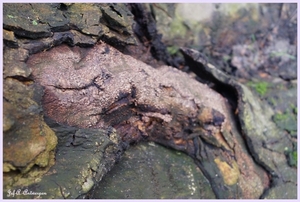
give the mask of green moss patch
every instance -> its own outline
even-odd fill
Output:
[[[263,96],[267,93],[269,85],[267,82],[249,82],[246,84],[250,87],[254,88],[257,93],[262,96]]]
[[[297,121],[296,116],[292,113],[287,112],[285,113],[278,113],[273,116],[273,120],[278,126],[279,127],[285,130],[286,130],[292,134],[294,135],[297,134],[293,132],[297,131]]]
[[[167,47],[167,50],[170,55],[175,55],[177,52],[178,54],[179,48],[180,47],[174,46],[171,46]]]
[[[292,151],[290,150],[286,151],[285,154],[287,158],[287,163],[288,161],[289,166],[293,167],[297,167],[297,149],[293,150]]]

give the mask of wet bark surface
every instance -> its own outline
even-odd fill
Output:
[[[272,121],[273,114],[272,110],[260,102],[258,98],[245,86],[207,62],[197,50],[182,48],[185,64],[197,74],[198,78],[172,67],[160,65],[164,63],[181,68],[182,60],[172,59],[167,52],[155,27],[155,20],[142,4],[4,4],[4,11],[4,107],[4,143],[5,187],[10,188],[29,186],[30,190],[38,192],[47,190],[49,194],[41,198],[93,198],[99,188],[99,182],[121,157],[124,151],[131,145],[146,141],[151,141],[188,154],[201,170],[201,175],[209,180],[210,186],[205,194],[198,195],[206,198],[212,188],[214,195],[210,198],[295,198],[297,185],[297,168],[288,165],[287,148],[294,147],[293,139],[287,138]],[[27,148],[35,148],[24,160],[13,154],[24,151]],[[27,116],[33,117],[26,121],[39,125],[29,126],[22,121]],[[33,135],[25,138],[24,130]],[[160,185],[160,178],[151,178]],[[144,198],[128,192],[131,197]],[[40,133],[36,132],[38,127],[43,128]],[[32,139],[42,139],[37,144]],[[174,198],[190,198],[178,195]],[[161,197],[169,191],[165,190]],[[21,13],[16,13],[17,7]],[[200,176],[197,180],[204,180]],[[33,185],[33,178],[37,179]]]

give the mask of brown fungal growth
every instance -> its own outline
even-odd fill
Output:
[[[244,187],[239,187],[240,191],[235,188],[229,188],[217,196],[221,198],[257,198],[261,195],[268,184],[265,183],[266,173],[262,168],[256,166],[246,149],[238,145],[242,144],[240,135],[231,116],[226,99],[206,85],[199,83],[187,74],[171,67],[165,66],[155,69],[127,55],[122,54],[114,48],[100,41],[95,47],[89,48],[69,47],[64,45],[31,56],[27,62],[28,67],[32,70],[32,74],[35,80],[45,88],[43,99],[43,105],[46,115],[58,122],[83,128],[101,128],[110,126],[114,127],[125,142],[132,143],[144,140],[150,140],[187,153],[197,161],[200,167],[214,186],[215,191],[229,184],[238,186],[237,181],[245,182],[246,178],[242,175],[235,175],[234,181],[219,181],[215,177],[217,171],[223,175],[221,168],[215,164],[214,159],[220,155],[223,163],[229,165],[234,161],[236,153],[245,153],[246,159],[238,159],[234,168],[234,172],[243,169],[243,164],[252,169],[247,170],[259,188],[253,192]],[[207,136],[215,138],[215,145],[205,141]],[[195,133],[196,128],[201,128],[201,133]],[[217,147],[218,143],[224,147]]]
[[[28,60],[27,64],[32,69],[34,78],[42,85],[45,86],[45,92],[43,100],[45,110],[47,115],[59,122],[82,127],[101,127],[109,125],[117,128],[121,128],[128,125],[132,126],[136,125],[139,133],[149,136],[149,132],[156,130],[156,124],[172,125],[174,130],[170,136],[175,135],[179,128],[190,127],[191,123],[195,120],[198,109],[204,104],[212,107],[210,103],[218,102],[223,98],[206,86],[194,81],[189,85],[187,90],[182,90],[179,83],[174,81],[173,75],[183,79],[191,79],[188,75],[169,67],[161,67],[159,71],[154,69],[147,65],[130,57],[122,54],[106,44],[102,43],[93,48],[87,49],[75,47],[61,46],[44,53],[40,53],[35,55]],[[190,91],[194,86],[198,86],[206,92],[201,95],[200,99],[194,96]],[[223,106],[215,106],[220,109]]]

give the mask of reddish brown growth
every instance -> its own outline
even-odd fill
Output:
[[[188,137],[193,131],[195,127],[201,127],[207,137],[213,132],[220,144],[225,144],[229,139],[234,140],[229,145],[239,144],[235,137],[241,135],[236,131],[231,131],[233,121],[230,117],[226,102],[223,97],[205,85],[198,82],[185,73],[171,67],[165,66],[155,69],[127,55],[122,54],[114,48],[102,42],[92,48],[69,47],[65,45],[31,56],[26,64],[31,68],[34,79],[45,88],[43,106],[46,114],[53,119],[61,123],[86,128],[91,127],[96,128],[112,126],[117,129],[123,140],[130,143],[139,141],[143,139],[151,140],[175,149],[183,151],[195,158],[200,162],[208,158],[208,163],[202,168],[209,170],[218,168],[214,162],[215,156],[224,156],[223,160],[230,162],[233,158],[232,154],[247,152],[240,147],[231,148],[227,145],[228,152],[217,147],[206,147],[199,136]],[[249,171],[255,179],[261,190],[257,195],[261,194],[264,188],[259,176],[263,175],[263,171],[256,168]],[[215,173],[206,172],[213,181]],[[246,164],[254,164],[250,156]],[[243,174],[239,180],[244,182]],[[237,160],[237,165],[241,166],[241,162]],[[254,173],[261,173],[260,175]]]

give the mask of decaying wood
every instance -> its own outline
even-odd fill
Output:
[[[219,198],[258,198],[269,185],[269,180],[265,171],[256,165],[246,149],[240,133],[237,129],[226,99],[206,85],[199,83],[187,74],[171,67],[165,66],[155,69],[129,56],[124,55],[105,43],[101,42],[92,48],[69,47],[65,45],[54,48],[46,52],[42,52],[34,55],[28,60],[27,64],[32,70],[33,78],[45,88],[43,100],[43,105],[46,115],[61,123],[84,128],[101,128],[110,126],[114,127],[125,142],[134,143],[143,140],[151,140],[172,148],[185,152],[195,159],[196,163],[206,175]]]

